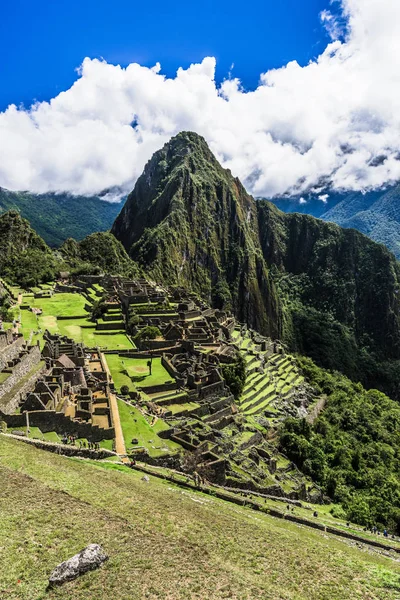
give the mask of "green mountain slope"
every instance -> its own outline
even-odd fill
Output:
[[[108,230],[121,208],[121,203],[112,203],[104,201],[97,197],[80,197],[63,194],[52,193],[37,195],[26,192],[13,192],[0,188],[0,214],[12,209],[18,210],[24,218],[28,219],[35,231],[52,247],[58,247],[68,236],[79,240],[94,232]]]
[[[163,598],[177,600],[282,598],[316,600],[335,598],[350,600],[359,598],[396,599],[399,593],[399,570],[394,560],[325,534],[193,491],[185,491],[170,482],[163,482],[151,476],[149,482],[142,481],[142,474],[123,467],[61,457],[0,436],[0,473],[2,484],[0,499],[0,542],[2,562],[0,573],[0,590],[8,600],[27,600],[43,598],[64,600],[104,600],[110,598],[135,600]],[[110,558],[101,569],[87,574],[54,590],[46,591],[49,575],[55,566],[78,552],[89,543],[101,543]]]
[[[389,251],[356,231],[346,230],[305,215],[284,214],[269,202],[255,200],[246,193],[240,182],[218,164],[203,138],[193,133],[183,132],[174,138],[150,160],[112,228],[112,232],[123,244],[132,257],[157,280],[186,285],[217,305],[231,306],[237,317],[263,333],[281,338],[293,349],[310,355],[322,366],[338,369],[367,385],[375,385],[397,397],[400,371],[400,266]]]
[[[379,192],[375,192],[375,197],[371,198],[371,194],[359,197],[355,195],[349,198],[345,198],[334,207],[323,214],[322,219],[335,222],[344,227],[353,227],[364,233],[376,241],[384,244],[395,254],[398,259],[400,256],[400,184],[387,190]]]
[[[110,232],[97,232],[86,237],[79,242],[71,238],[67,239],[60,248],[60,253],[72,269],[82,268],[86,265],[91,265],[90,270],[96,266],[100,271],[115,274],[123,274],[128,277],[139,276],[139,271],[137,265],[130,259],[123,246]]]
[[[56,267],[56,262],[50,249],[43,240],[32,228],[27,220],[22,218],[18,212],[12,210],[0,216],[0,276],[4,277],[10,281],[25,287],[54,279]]]
[[[261,200],[258,204],[261,243],[267,263],[275,265],[275,280],[286,307],[283,336],[293,349],[310,356],[320,364],[331,369],[338,369],[355,379],[359,379],[367,386],[378,386],[394,396],[398,395],[397,375],[399,366],[397,362],[400,351],[400,265],[386,248],[373,242],[355,230],[343,229],[332,223],[325,223],[307,215],[293,214],[284,214],[269,202]]]

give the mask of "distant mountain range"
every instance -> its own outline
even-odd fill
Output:
[[[385,244],[400,260],[400,184],[384,189],[364,193],[360,192],[342,193],[321,193],[317,195],[309,195],[287,198],[276,198],[271,200],[283,211],[289,213],[297,212],[314,216],[324,220],[333,222],[345,228],[355,228],[368,236],[375,241]]]
[[[18,210],[22,216],[27,219],[35,230],[45,241],[50,247],[58,247],[69,237],[80,240],[94,232],[109,230],[122,207],[123,202],[115,203],[104,201],[99,196],[86,197],[74,196],[67,194],[48,193],[39,195],[26,192],[12,192],[0,187],[0,214],[12,209]]]

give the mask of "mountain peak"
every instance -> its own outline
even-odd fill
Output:
[[[174,137],[151,157],[111,231],[122,243],[133,259],[140,262],[153,277],[170,283],[189,284],[198,293],[210,300],[217,298],[216,305],[234,308],[240,319],[275,336],[279,333],[279,319],[276,298],[259,246],[257,208],[254,200],[228,170],[223,169],[209,148],[205,139],[196,133],[184,131]]]

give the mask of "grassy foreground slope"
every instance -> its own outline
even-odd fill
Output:
[[[0,436],[0,476],[2,484],[0,499],[0,596],[13,600],[67,599],[98,600],[113,597],[117,600],[201,598],[257,599],[270,597],[276,599],[362,599],[398,598],[400,591],[399,569],[394,561],[309,530],[195,492],[185,492],[169,483],[151,478],[149,483],[142,481],[140,474],[109,465],[100,465],[53,455]],[[45,591],[48,576],[54,566],[92,542],[101,543],[111,557],[104,568],[49,592]]]

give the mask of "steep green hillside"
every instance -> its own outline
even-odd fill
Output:
[[[27,220],[23,219],[17,211],[10,211],[0,216],[0,276],[7,278],[11,282],[26,287],[54,279],[56,268],[56,264],[51,251],[45,243],[32,228]]]
[[[285,321],[283,337],[292,348],[303,354],[307,354],[325,367],[340,370],[356,380],[360,379],[368,386],[378,386],[394,396],[398,396],[398,387],[400,340],[400,265],[386,248],[370,241],[357,231],[343,229],[333,224],[325,223],[307,215],[282,213],[269,202],[259,201],[258,206],[262,248],[268,264],[275,264],[274,275],[281,299],[285,299]]]
[[[188,285],[209,300],[213,299],[217,305],[232,308],[240,320],[273,336],[278,335],[280,327],[280,312],[275,290],[260,249],[256,205],[238,180],[221,167],[209,149],[204,139],[193,133],[185,132],[175,137],[150,159],[111,231],[123,244],[132,257],[157,280],[172,284]]]
[[[333,208],[324,213],[322,218],[328,221],[332,221],[344,227],[348,228],[353,227],[375,240],[384,244],[394,253],[397,258],[400,258],[400,184],[387,190],[375,192],[375,197],[371,197],[371,194],[361,195],[360,199],[355,196],[345,198]]]
[[[326,394],[327,398],[323,411],[312,425],[302,420],[288,418],[282,426],[280,436],[281,449],[307,475],[311,476],[334,502],[341,504],[348,519],[369,527],[376,525],[389,528],[400,533],[400,483],[398,475],[400,471],[400,405],[375,389],[367,391],[338,373],[329,373],[315,366],[310,359],[302,358],[299,363],[306,378],[318,392]]]
[[[79,242],[71,238],[65,241],[60,250],[61,254],[69,265],[74,269],[84,268],[85,265],[91,265],[91,267],[98,267],[101,271],[116,274],[123,274],[128,277],[131,276],[138,276],[139,270],[137,266],[129,257],[121,243],[109,232],[98,232],[90,235]]]
[[[108,230],[121,208],[121,203],[112,203],[104,201],[98,197],[79,197],[66,194],[47,193],[38,195],[25,192],[13,192],[0,188],[0,214],[11,209],[18,210],[24,218],[28,219],[35,231],[52,247],[59,246],[68,236],[79,240],[94,232]]]
[[[150,482],[143,481],[141,474],[123,467],[70,459],[41,451],[0,436],[0,474],[2,485],[0,500],[0,593],[9,600],[67,600],[144,599],[257,599],[270,597],[291,600],[349,600],[361,598],[396,599],[400,591],[399,570],[395,561],[324,534],[192,491],[185,491],[173,484],[150,477]],[[110,557],[103,567],[57,589],[46,592],[48,577],[55,565],[76,553],[90,543],[101,543]]]

